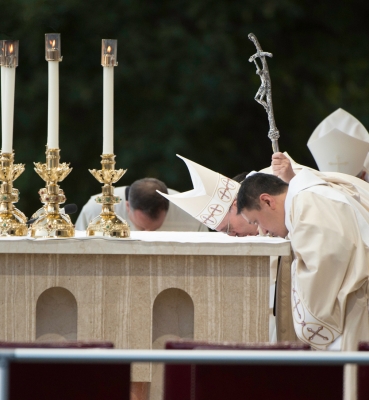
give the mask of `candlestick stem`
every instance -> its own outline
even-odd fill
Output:
[[[60,213],[60,209],[59,205],[65,202],[66,198],[62,190],[57,183],[63,181],[73,168],[69,168],[69,164],[64,163],[60,164],[60,150],[47,148],[46,155],[46,163],[35,163],[35,170],[38,174],[46,183],[45,188],[39,189],[40,199],[44,206],[32,215],[32,219],[37,218],[30,228],[31,237],[44,237],[66,238],[75,236],[75,229],[68,215]]]
[[[102,210],[99,216],[93,219],[88,226],[86,232],[87,236],[107,236],[119,238],[126,238],[130,236],[130,231],[129,226],[126,221],[115,213],[114,209],[114,205],[119,203],[122,199],[117,196],[114,196],[114,186],[111,184],[116,182],[125,174],[126,170],[120,169],[115,171],[115,155],[111,154],[103,154],[101,162],[102,166],[102,170],[89,170],[92,175],[101,183],[103,183],[102,194],[95,199],[97,203],[102,205]]]

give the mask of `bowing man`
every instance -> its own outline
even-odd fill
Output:
[[[167,188],[163,182],[154,178],[146,178],[135,181],[131,186],[116,187],[114,191],[115,195],[121,197],[122,201],[115,206],[115,212],[129,223],[131,231],[208,231],[206,227],[176,206],[171,204],[164,198],[157,193],[157,189],[170,194],[175,194],[179,192]],[[96,203],[95,199],[98,195],[91,197],[82,210],[76,222],[76,229],[81,230],[85,230],[91,220],[101,213],[101,204]]]
[[[300,339],[317,349],[326,349],[355,350],[359,340],[369,340],[369,321],[367,303],[367,293],[369,254],[369,213],[359,200],[360,196],[356,199],[316,176],[307,169],[303,169],[288,184],[277,177],[269,174],[257,173],[247,178],[241,185],[237,201],[238,210],[248,223],[258,225],[264,233],[282,237],[289,235],[295,258],[292,265],[292,295],[295,332]]]

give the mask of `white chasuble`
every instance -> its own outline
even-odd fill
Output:
[[[296,333],[300,340],[309,344],[316,349],[356,350],[359,340],[369,340],[369,321],[367,300],[368,296],[369,246],[369,212],[367,206],[369,198],[365,192],[366,188],[339,182],[339,178],[323,179],[307,169],[303,169],[291,180],[285,202],[286,223],[295,257],[292,267],[292,299],[293,320]]]

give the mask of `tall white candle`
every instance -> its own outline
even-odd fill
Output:
[[[2,71],[2,67],[1,70],[1,102],[3,98],[4,84],[4,75]],[[3,112],[2,110],[2,114],[3,116]]]
[[[48,61],[48,120],[47,147],[50,149],[59,149],[59,61]]]
[[[14,105],[15,83],[15,68],[11,68],[2,66],[1,69],[1,83],[2,87],[1,91],[2,119],[2,153],[13,153],[13,135],[14,113]]]
[[[113,39],[102,39],[101,58],[101,63],[103,67],[103,154],[114,154],[114,68],[117,64],[117,40]]]
[[[48,62],[48,119],[47,142],[48,149],[59,149],[59,64],[62,60],[61,53],[61,42],[59,33],[50,33],[45,35],[45,58]]]
[[[114,144],[113,146],[114,138],[114,67],[110,66],[105,66],[107,67],[103,67],[103,154],[114,154]]]
[[[1,99],[0,97],[1,105],[2,115],[4,115],[3,104],[3,100],[4,94],[3,96],[4,88],[4,74],[2,70],[2,68],[0,68],[1,84]],[[3,40],[0,40],[0,65],[3,65],[3,59],[4,47]]]
[[[4,82],[5,78],[5,74],[3,71],[3,67],[1,67],[1,102],[2,120],[2,125],[3,125],[4,115],[4,95],[4,88],[5,84]],[[2,127],[2,134],[4,131],[3,126]],[[2,142],[3,144],[4,140],[2,137]]]
[[[13,153],[13,135],[14,113],[15,78],[15,71],[18,64],[18,41],[12,40],[3,40],[1,43],[1,97],[2,121],[2,153]]]

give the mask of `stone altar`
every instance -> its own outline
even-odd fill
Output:
[[[210,341],[257,342],[268,341],[269,301],[269,274],[270,256],[290,255],[290,242],[278,238],[258,237],[232,238],[221,233],[165,232],[133,232],[130,240],[119,240],[90,238],[60,239],[38,240],[9,238],[0,238],[0,341],[102,340],[114,342],[116,348],[129,349],[141,349],[162,348],[165,340],[181,338]],[[150,381],[161,381],[160,367],[147,364],[137,364],[132,367],[133,398],[146,398],[149,391]],[[160,383],[152,384],[150,399],[160,399]]]

